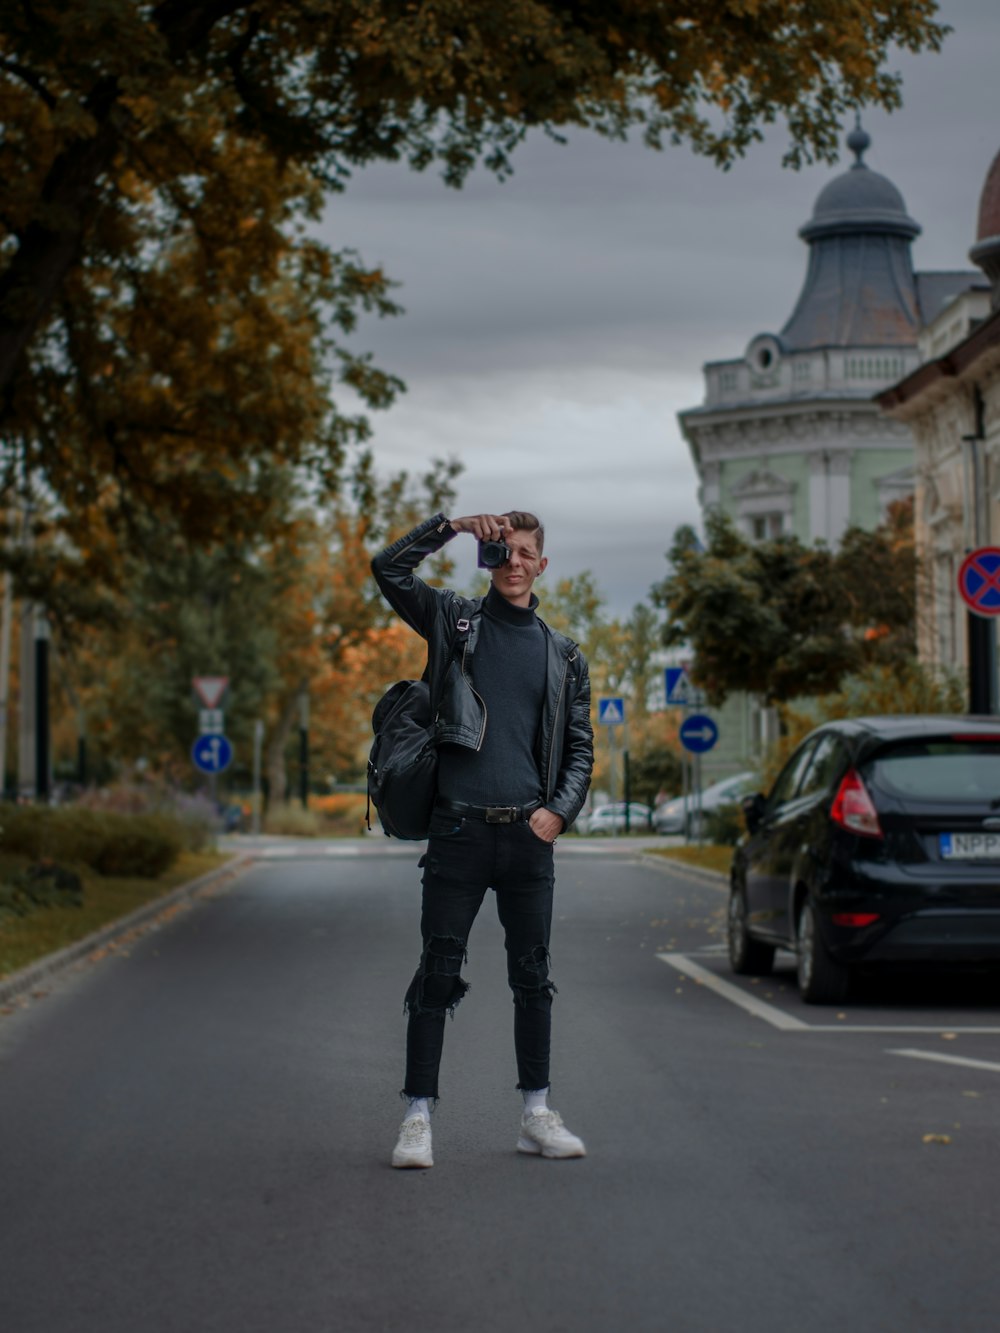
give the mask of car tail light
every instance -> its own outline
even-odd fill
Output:
[[[844,777],[836,794],[831,810],[831,818],[837,824],[851,832],[879,839],[883,837],[876,810],[864,783],[855,769],[850,769]]]
[[[879,919],[879,913],[862,913],[842,912],[832,914],[832,921],[834,925],[855,928],[861,928],[872,924]]]

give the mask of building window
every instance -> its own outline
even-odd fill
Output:
[[[785,515],[781,512],[770,512],[770,513],[750,515],[748,520],[750,537],[755,541],[761,541],[770,540],[781,536],[785,530]]]
[[[898,357],[866,357],[857,356],[845,358],[845,376],[850,379],[897,380],[904,375],[904,361]]]

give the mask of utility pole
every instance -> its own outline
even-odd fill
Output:
[[[309,698],[307,690],[303,689],[300,695],[300,725],[299,729],[300,751],[300,799],[303,810],[308,808],[309,764]]]
[[[262,804],[263,797],[261,783],[262,749],[264,730],[263,720],[257,719],[254,725],[253,768],[253,799],[252,830],[254,834],[259,834],[261,830]]]
[[[37,607],[34,622],[35,628],[34,653],[36,725],[35,730],[35,779],[36,799],[47,804],[51,795],[49,688],[50,676],[50,632],[47,618]]]
[[[981,392],[977,386],[974,391],[975,433],[961,437],[968,448],[965,458],[965,490],[966,530],[971,539],[971,548],[977,551],[990,544],[989,499],[984,452],[984,404]],[[974,714],[994,714],[997,710],[997,653],[994,617],[980,615],[969,609],[967,613],[967,639],[970,712]]]

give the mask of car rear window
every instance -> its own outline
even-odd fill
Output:
[[[944,803],[965,803],[971,801],[997,801],[1000,809],[1000,741],[944,738],[906,742],[878,752],[862,769],[863,777],[890,795]]]

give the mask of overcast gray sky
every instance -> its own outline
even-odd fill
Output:
[[[580,134],[563,148],[539,136],[514,156],[515,176],[503,184],[479,171],[459,193],[445,187],[437,176],[384,165],[360,172],[329,208],[323,234],[333,246],[355,246],[369,265],[380,264],[402,285],[396,293],[407,314],[394,320],[364,322],[351,345],[372,350],[379,365],[403,377],[409,389],[389,412],[373,414],[375,454],[381,469],[421,471],[434,456],[458,455],[465,465],[456,512],[532,508],[544,519],[553,578],[592,569],[613,613],[625,615],[666,571],[664,553],[678,524],[699,521],[695,472],[676,423],[676,411],[702,401],[702,363],[741,354],[755,333],[779,330],[791,312],[805,274],[807,248],[797,235],[823,185],[853,160],[791,172],[779,166],[785,142],[778,129],[727,174],[680,147],[661,153]],[[904,74],[904,107],[891,116],[868,111],[863,122],[873,141],[866,163],[895,182],[923,233],[912,248],[917,269],[968,268],[981,186],[1000,142],[1000,5],[997,0],[940,0],[941,17],[955,29],[940,55],[900,56],[894,66]]]

